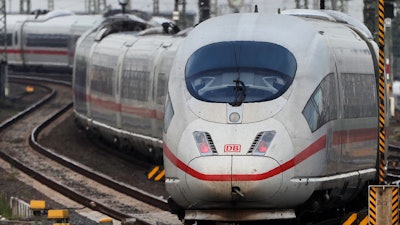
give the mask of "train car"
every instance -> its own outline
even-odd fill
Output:
[[[92,133],[97,135],[110,142],[115,143],[118,148],[125,150],[134,147],[136,151],[158,162],[162,162],[162,140],[163,112],[169,72],[179,43],[185,35],[186,31],[172,36],[168,33],[176,33],[180,29],[164,19],[163,26],[155,27],[139,32],[143,28],[143,24],[135,21],[112,19],[109,23],[92,30],[81,37],[77,43],[75,64],[73,74],[74,102],[74,110],[78,123]]]
[[[280,15],[250,14],[236,14],[210,19],[200,24],[192,31],[181,45],[170,73],[164,124],[164,165],[166,172],[166,187],[171,196],[170,203],[187,225],[195,221],[199,224],[218,221],[235,222],[286,219],[288,223],[307,212],[317,213],[350,205],[367,184],[376,180],[376,168],[378,129],[378,121],[376,56],[377,46],[366,28],[348,17],[333,11],[299,11],[293,10]]]
[[[376,168],[378,129],[377,76],[377,46],[365,26],[342,14],[332,11],[295,10],[276,15],[257,13],[240,13],[213,18],[199,24],[191,31],[182,31],[173,35],[149,34],[153,31],[112,33],[105,28],[96,29],[80,38],[77,45],[74,70],[74,112],[79,123],[89,130],[117,144],[122,150],[132,146],[139,152],[150,157],[160,157],[162,147],[164,165],[166,172],[166,188],[171,196],[169,200],[172,209],[186,224],[201,223],[286,220],[290,223],[307,212],[315,213],[343,207],[358,195],[365,185],[376,180]],[[164,26],[165,31],[175,33],[174,27]]]
[[[57,10],[41,15],[7,15],[7,45],[8,63],[12,69],[17,68],[41,68],[45,67],[52,68],[60,68],[72,71],[73,60],[76,40],[85,32],[89,29],[101,23],[105,18],[101,15],[76,15],[72,12],[64,10]]]
[[[76,42],[81,35],[90,30],[108,22],[113,14],[97,15],[77,15],[71,11],[63,10],[56,10],[45,14],[27,15],[7,15],[7,43],[8,63],[11,69],[33,69],[37,70],[60,69],[71,73],[75,52]],[[135,11],[136,14],[140,14],[144,19],[132,14],[127,15],[131,20],[135,20],[144,25],[141,30],[147,27],[160,26],[159,22],[161,18],[157,18],[146,15],[143,12]]]

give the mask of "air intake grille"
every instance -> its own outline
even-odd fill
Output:
[[[214,154],[217,154],[217,152],[214,144],[210,134],[207,132],[205,132],[206,137],[208,142],[211,149]]]
[[[252,154],[252,153],[257,145],[257,144],[262,136],[263,134],[263,132],[259,132],[261,133],[258,133],[253,142],[247,154]]]

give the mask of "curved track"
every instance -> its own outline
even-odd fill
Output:
[[[121,221],[131,218],[142,224],[152,224],[161,222],[167,224],[171,223],[169,219],[163,220],[162,215],[167,215],[168,206],[166,201],[160,197],[154,196],[136,188],[116,181],[102,174],[96,172],[78,163],[64,157],[38,143],[37,138],[42,130],[49,124],[71,108],[72,104],[70,82],[55,82],[48,79],[39,79],[33,80],[29,78],[32,85],[46,87],[49,94],[38,102],[0,125],[0,156],[17,168],[44,184],[89,208],[103,213]],[[390,144],[388,154],[388,181],[398,184],[400,179],[400,147]],[[26,77],[12,78],[12,82],[22,82]],[[148,216],[149,212],[160,212],[159,216]]]
[[[168,208],[167,203],[164,199],[154,196],[135,188],[113,180],[105,175],[99,174],[79,164],[54,153],[51,149],[47,149],[40,145],[36,140],[37,136],[44,127],[72,106],[71,89],[69,82],[54,83],[53,81],[38,79],[40,80],[30,82],[39,85],[37,82],[44,83],[51,88],[48,95],[42,100],[10,119],[0,125],[1,140],[0,145],[0,156],[13,165],[42,183],[83,205],[122,221],[128,218],[134,218],[145,224],[150,223],[153,219],[157,222],[170,223],[170,221],[161,219],[169,212],[165,212]],[[156,216],[146,221],[141,219],[142,216],[149,213],[159,212],[161,216]]]
[[[394,145],[395,144],[390,144],[388,147],[388,159],[387,178],[388,182],[399,185],[400,183],[400,146]]]

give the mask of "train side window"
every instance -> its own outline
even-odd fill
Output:
[[[159,73],[158,76],[158,83],[156,89],[157,87],[156,99],[156,103],[159,105],[163,105],[165,102],[165,95],[167,88],[167,77],[165,73]]]
[[[323,106],[324,106],[323,104],[323,100],[322,91],[320,87],[314,94],[313,97],[313,99],[317,108],[318,114],[322,114],[324,109]]]
[[[332,120],[337,119],[337,91],[335,83],[334,74],[328,74],[322,81],[311,96],[302,112],[307,121],[312,132],[313,132],[328,122]]]
[[[148,88],[144,88],[142,87],[147,87],[149,86],[150,78],[150,72],[146,71],[142,71],[129,69],[125,69],[122,76],[121,89],[121,97],[124,98],[131,99],[144,102],[147,101],[147,97],[149,96],[149,90]]]
[[[7,33],[6,35],[6,39],[5,42],[6,40],[6,45],[9,46],[13,45],[12,44],[12,34],[11,33]]]
[[[27,34],[27,41],[26,45],[30,47],[40,47],[59,48],[63,48],[68,46],[69,36],[70,35],[54,34],[34,34],[30,33],[32,34]]]
[[[377,117],[377,98],[376,83],[375,78],[373,74],[341,74],[341,81],[343,89],[342,88],[343,104],[344,118],[354,118],[373,117]]]
[[[93,65],[91,85],[91,89],[100,93],[101,93],[112,96],[114,92],[114,90],[113,86],[114,82],[113,69],[111,68],[106,67],[97,65]]]
[[[302,113],[306,119],[311,130],[311,131],[315,131],[317,128],[318,116],[317,109],[316,109],[314,104],[312,100],[309,100],[306,105]]]

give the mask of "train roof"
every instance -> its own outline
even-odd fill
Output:
[[[64,26],[77,25],[83,25],[90,26],[99,23],[104,20],[103,15],[78,15],[71,13],[60,11],[50,12],[47,14],[38,16],[34,15],[7,15],[7,25],[23,24],[21,23],[27,24],[31,24],[47,26],[52,25]]]
[[[373,71],[373,64],[361,66],[359,64],[371,58],[371,53],[366,41],[372,41],[367,38],[353,26],[346,23],[340,22],[333,16],[323,13],[326,18],[315,16],[311,17],[288,14],[241,13],[237,13],[214,18],[204,21],[193,29],[181,45],[176,58],[184,63],[190,58],[192,54],[203,47],[214,43],[225,42],[244,41],[267,42],[275,44],[284,47],[294,55],[298,66],[298,74],[305,78],[309,79],[309,82],[317,84],[323,78],[321,74],[325,75],[334,71],[335,66],[335,55],[340,58],[341,62],[349,73],[356,72],[361,72],[361,73]],[[176,74],[184,73],[185,67],[177,68]],[[175,73],[170,75],[175,78]]]
[[[188,36],[185,41],[189,43],[183,51],[183,58],[187,58],[195,51],[201,47],[212,43],[224,41],[250,41],[271,42],[282,46],[290,50],[301,51],[301,48],[308,48],[313,45],[317,39],[321,38],[318,32],[313,25],[302,18],[293,16],[275,14],[251,13],[238,13],[217,17],[204,21],[194,28]]]
[[[332,10],[312,10],[298,9],[295,9],[291,10],[286,10],[281,13],[285,15],[290,15],[309,18],[313,18],[321,20],[327,20],[333,22],[341,23],[349,25],[362,32],[366,36],[370,39],[372,39],[373,38],[371,33],[367,27],[360,21],[344,13],[338,11]]]
[[[191,43],[182,51],[187,53],[182,57],[187,58],[195,51],[201,47],[212,43],[224,41],[234,41],[238,40],[245,41],[257,41],[274,43],[282,46],[297,54],[304,52],[308,52],[316,45],[321,51],[324,48],[336,48],[335,44],[342,44],[340,43],[334,43],[326,44],[331,39],[345,39],[350,42],[355,41],[359,41],[363,39],[359,35],[365,34],[361,25],[351,25],[356,22],[343,22],[345,17],[341,18],[335,13],[320,12],[312,10],[306,15],[300,15],[301,11],[294,11],[281,14],[245,13],[232,14],[214,18],[204,21],[192,30],[185,41]],[[359,33],[354,30],[363,31]],[[370,38],[369,34],[364,36]],[[313,13],[318,12],[318,14]]]

